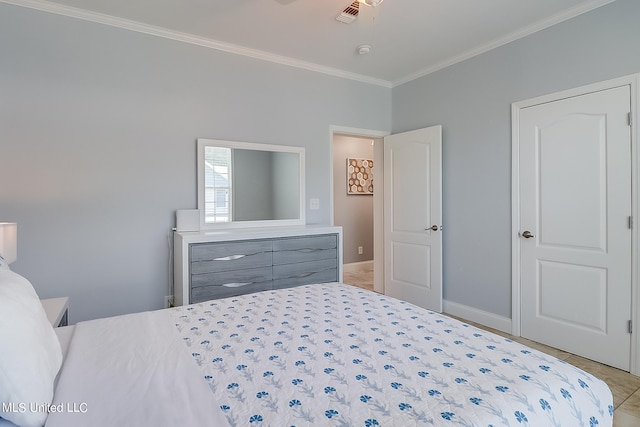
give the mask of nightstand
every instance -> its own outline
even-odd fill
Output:
[[[53,298],[40,300],[44,309],[48,319],[53,327],[59,327],[68,325],[68,310],[69,304],[68,297],[62,297],[58,298]]]

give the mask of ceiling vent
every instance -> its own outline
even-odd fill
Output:
[[[357,18],[359,11],[359,0],[354,0],[353,3],[346,7],[336,18],[336,20],[347,24],[351,23]]]

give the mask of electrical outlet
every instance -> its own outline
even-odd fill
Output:
[[[318,210],[319,208],[320,200],[317,198],[311,198],[309,201],[309,206],[310,210]]]
[[[363,254],[363,246],[358,246],[358,254],[361,255]]]
[[[167,295],[169,296],[165,296],[165,308],[170,308],[174,306],[174,296],[172,295]]]

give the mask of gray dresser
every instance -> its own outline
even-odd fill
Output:
[[[175,305],[181,305],[265,290],[284,288],[305,284],[333,282],[342,280],[342,236],[340,227],[274,227],[263,229],[235,229],[219,232],[176,232],[174,236],[174,295]]]

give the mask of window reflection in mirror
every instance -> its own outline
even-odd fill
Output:
[[[304,148],[239,142],[198,139],[198,206],[201,218],[201,229],[218,228],[222,226],[246,226],[299,225],[304,224]]]
[[[209,223],[222,222],[228,222],[232,216],[231,205],[232,171],[231,152],[231,148],[208,146],[204,148],[204,170],[205,192],[205,222]]]

